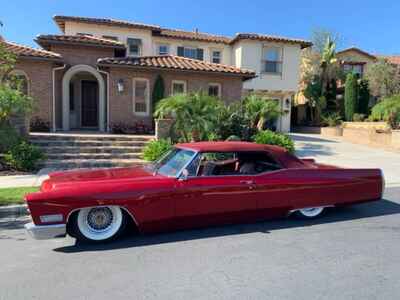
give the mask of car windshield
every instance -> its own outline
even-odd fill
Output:
[[[164,156],[154,165],[153,170],[155,173],[164,175],[170,177],[176,177],[181,170],[189,163],[195,154],[195,151],[190,150],[175,148],[170,151]]]

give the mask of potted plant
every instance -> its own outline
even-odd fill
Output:
[[[343,128],[340,126],[342,122],[341,117],[338,113],[333,113],[322,116],[322,123],[325,127],[321,127],[321,134],[327,136],[342,136],[343,134]]]

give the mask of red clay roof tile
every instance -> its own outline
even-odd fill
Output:
[[[125,48],[124,44],[118,41],[102,38],[85,35],[40,35],[36,38],[36,42],[43,47],[46,47],[51,44],[60,43],[77,44],[81,44],[91,46],[111,47],[114,48]]]
[[[0,41],[0,43],[4,44],[6,49],[11,52],[20,57],[32,58],[45,59],[55,60],[59,60],[61,59],[61,55],[57,53],[40,49],[38,49],[26,46],[3,40],[4,41]]]

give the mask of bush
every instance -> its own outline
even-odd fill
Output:
[[[11,146],[12,147],[20,141],[20,137],[16,131],[13,127],[7,124],[4,124],[0,126],[0,153],[5,153],[10,150]]]
[[[353,121],[356,122],[362,122],[366,119],[366,115],[365,114],[355,113],[353,116]]]
[[[357,90],[358,90],[357,78],[355,74],[351,73],[350,72],[347,76],[345,84],[345,117],[346,121],[351,121],[353,120],[353,116],[356,111],[358,107],[358,94]]]
[[[359,86],[358,112],[361,114],[367,115],[368,113],[369,108],[370,94],[368,82],[367,80],[363,79],[362,81],[361,79]]]
[[[280,133],[276,133],[269,130],[265,130],[257,133],[253,138],[254,142],[261,144],[275,145],[280,146],[286,149],[291,153],[294,153],[295,149],[293,140],[288,136],[284,134]]]
[[[374,120],[382,120],[390,123],[393,129],[399,126],[400,120],[400,94],[395,96],[389,97],[384,99],[373,107],[369,119]]]
[[[161,139],[159,140],[155,140],[148,143],[145,147],[143,151],[143,159],[147,161],[155,161],[157,160],[169,150],[172,148],[172,144],[170,140],[165,139]]]
[[[322,116],[322,125],[331,127],[335,127],[341,124],[341,118],[340,114],[336,113],[333,113],[329,114]]]
[[[22,141],[13,146],[6,154],[4,157],[5,161],[11,168],[22,171],[30,171],[35,170],[37,163],[44,159],[44,155],[41,150],[37,147],[31,144],[26,141],[22,140]]]

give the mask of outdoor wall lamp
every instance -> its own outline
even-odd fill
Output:
[[[124,83],[123,79],[119,79],[117,83],[117,89],[119,93],[122,93],[124,90]]]
[[[285,102],[286,106],[286,108],[289,108],[290,106],[290,100],[287,98]]]

